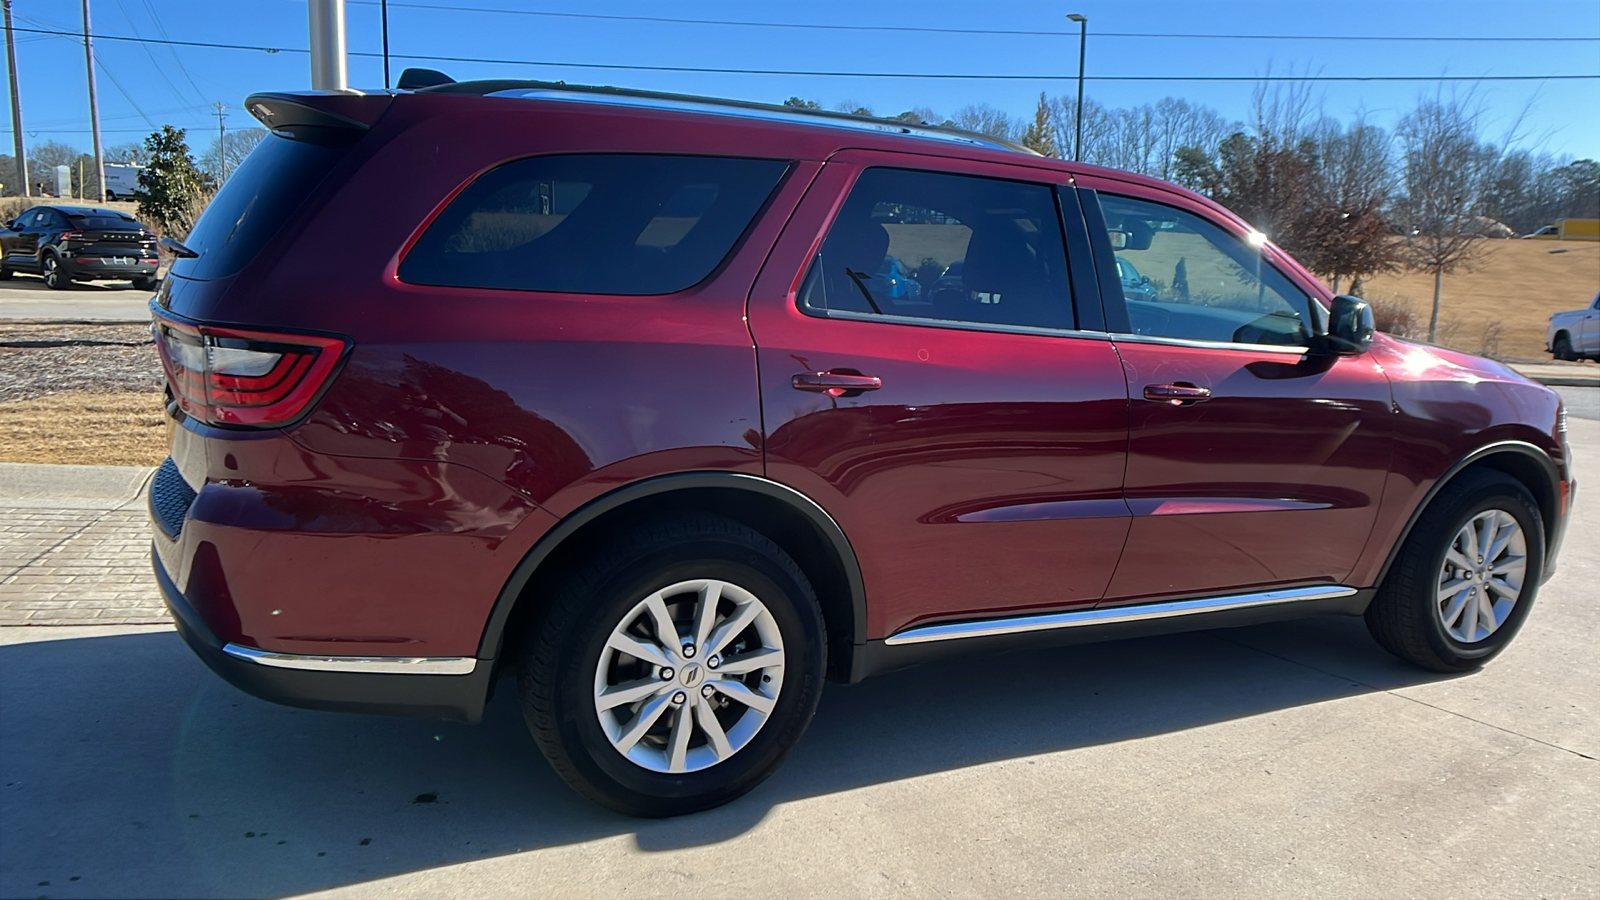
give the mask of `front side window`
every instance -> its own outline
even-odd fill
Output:
[[[1142,335],[1232,343],[1307,346],[1311,332],[1311,300],[1254,249],[1204,218],[1170,206],[1102,193],[1100,198],[1132,331]]]
[[[1069,329],[1074,327],[1064,248],[1052,190],[1048,186],[995,179],[873,167],[859,176],[802,285],[800,301],[804,309],[817,315],[835,311],[985,324]]]
[[[461,193],[428,229],[398,268],[400,280],[415,284],[536,291],[630,295],[666,294],[684,290],[704,280],[726,257],[778,183],[788,164],[777,160],[645,155],[575,155],[530,158],[506,164],[485,174]]]

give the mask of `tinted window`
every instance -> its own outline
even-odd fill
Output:
[[[201,279],[223,278],[237,273],[262,249],[343,156],[347,148],[320,146],[270,135],[253,150],[227,180],[183,243],[200,255],[197,259],[178,259],[174,264],[173,273],[182,277]]]
[[[1121,286],[1131,326],[1135,334],[1224,342],[1302,346],[1308,342],[1310,299],[1252,249],[1218,226],[1198,216],[1166,205],[1101,193],[1100,199],[1117,261]]]
[[[132,217],[122,216],[89,215],[85,216],[68,216],[72,228],[95,230],[109,230],[130,229],[139,227],[137,222]]]
[[[445,286],[631,295],[665,294],[683,290],[703,281],[729,253],[788,167],[782,161],[702,157],[626,155],[533,157],[504,165],[476,180],[430,225],[397,272],[405,282]]]
[[[832,226],[801,290],[801,305],[814,312],[839,311],[1001,325],[1071,328],[1074,324],[1066,275],[1065,253],[1052,190],[1048,186],[992,179],[891,169],[869,169],[861,175]]]

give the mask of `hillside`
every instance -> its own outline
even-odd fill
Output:
[[[1505,359],[1548,360],[1544,343],[1549,317],[1553,312],[1584,308],[1600,289],[1600,242],[1505,240],[1486,242],[1485,252],[1472,271],[1445,275],[1443,282],[1440,318],[1440,343],[1470,352],[1495,351],[1485,345],[1486,329],[1493,323],[1501,323],[1497,355]],[[1409,336],[1425,338],[1434,284],[1430,273],[1406,273],[1370,279],[1363,293],[1376,305],[1393,304],[1410,305],[1418,331]]]

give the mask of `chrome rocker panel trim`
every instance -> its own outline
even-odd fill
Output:
[[[326,656],[274,653],[229,642],[222,648],[223,652],[235,658],[266,666],[289,669],[370,674],[469,675],[476,669],[478,659],[470,657],[368,657]]]
[[[1341,584],[1276,590],[1246,594],[1077,611],[938,624],[909,628],[884,639],[884,645],[897,646],[971,638],[991,637],[1096,625],[1121,624],[1199,614],[1304,601],[1334,599],[1356,595],[1356,589]]]

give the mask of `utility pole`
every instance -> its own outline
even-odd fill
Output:
[[[387,91],[391,87],[390,73],[388,10],[388,0],[380,0],[380,4],[384,77],[384,87]]]
[[[310,47],[312,86],[313,90],[346,91],[348,84],[346,52],[344,0],[309,0]]]
[[[11,111],[13,128],[15,155],[20,183],[20,196],[26,198],[31,196],[31,187],[29,181],[24,147],[17,70],[12,27],[12,17],[11,0],[0,0],[3,4],[5,35],[9,74]]]
[[[1073,155],[1074,161],[1081,161],[1081,150],[1083,127],[1083,106],[1086,36],[1086,29],[1087,17],[1080,14],[1069,14],[1066,18],[1079,24],[1080,28],[1080,45],[1078,57],[1079,67],[1077,89],[1077,101],[1075,119],[1075,137]]]
[[[90,0],[82,0],[84,42],[87,66],[89,102],[97,178],[98,202],[103,202],[105,197],[105,169],[97,102],[95,65],[91,39],[90,16]]]
[[[219,170],[218,187],[226,180],[228,167],[226,158],[225,139],[224,111],[226,107],[222,102],[213,103],[219,127],[218,162]]]

